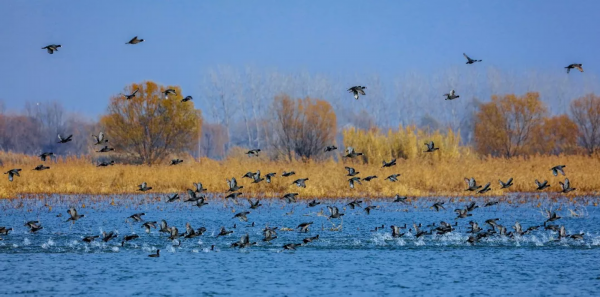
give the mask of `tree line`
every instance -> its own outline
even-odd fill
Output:
[[[249,109],[244,111],[224,100],[206,104],[204,99],[199,102],[182,100],[185,96],[179,86],[164,86],[149,81],[126,86],[123,91],[112,96],[105,112],[98,121],[92,121],[68,112],[57,102],[27,103],[21,113],[9,113],[0,107],[0,149],[19,153],[34,154],[50,151],[58,155],[93,155],[96,160],[109,159],[124,163],[141,164],[153,164],[160,163],[171,157],[206,157],[220,159],[244,149],[261,148],[268,159],[279,160],[309,159],[318,160],[327,158],[332,154],[325,154],[325,146],[338,145],[341,149],[351,145],[357,150],[367,150],[364,162],[376,162],[389,158],[410,158],[420,156],[425,141],[435,141],[441,148],[438,154],[448,157],[459,156],[462,149],[472,149],[481,155],[508,157],[536,154],[594,154],[600,145],[600,97],[590,94],[571,100],[566,111],[561,114],[551,113],[540,93],[492,95],[489,102],[484,103],[476,99],[472,100],[472,110],[463,111],[466,124],[454,125],[450,122],[444,123],[427,114],[418,122],[405,125],[399,119],[394,127],[379,125],[372,114],[363,109],[351,119],[346,114],[340,120],[340,111],[325,97],[295,96],[282,92],[270,98],[241,104]],[[114,153],[99,153],[99,148],[93,144],[91,135],[104,132]],[[73,134],[73,141],[67,145],[58,145],[58,134],[65,136]],[[202,111],[195,106],[200,103],[205,111],[212,109],[212,122],[205,120]],[[438,105],[445,105],[448,113],[452,112],[454,102],[445,102],[440,98]],[[171,88],[176,93],[165,98],[164,91]],[[360,104],[352,98],[346,98],[347,104]],[[226,85],[221,85],[221,95],[226,96]],[[254,96],[265,96],[256,88]],[[239,117],[231,116],[238,109]],[[463,140],[464,135],[471,135],[467,141]],[[229,116],[219,119],[218,114]],[[133,93],[133,97],[124,96]]]

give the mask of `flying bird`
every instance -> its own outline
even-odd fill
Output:
[[[126,100],[129,100],[135,97],[137,92],[140,90],[138,89],[136,89],[133,93],[129,95],[123,94],[125,96]]]
[[[45,166],[42,164],[37,166],[32,170],[40,171],[50,169],[50,167]]]
[[[259,156],[259,152],[261,152],[261,149],[252,149],[254,150],[250,150],[245,153],[250,157],[254,156],[258,157]]]
[[[431,142],[427,142],[423,145],[426,145],[427,149],[425,152],[433,152],[437,150],[439,150],[439,148],[437,147],[435,147],[435,145],[433,141],[429,141]]]
[[[511,178],[513,177],[509,178],[507,182],[505,183],[501,180],[499,180],[499,182],[501,186],[502,189],[508,188],[512,186],[513,184],[513,178]]]
[[[383,160],[382,165],[383,163],[382,168],[394,166],[396,165],[396,159],[394,158],[389,162],[385,162],[387,161]]]
[[[101,132],[96,136],[97,135],[92,135],[92,136],[94,139],[95,140],[94,145],[100,145],[109,141],[108,140],[107,138],[106,140],[103,132]]]
[[[567,70],[567,74],[568,72],[569,74],[571,69],[576,69],[580,71],[580,72],[584,72],[583,67],[582,69],[582,64],[571,64],[564,68],[568,69]]]
[[[455,90],[453,89],[449,92],[451,93],[447,93],[442,96],[446,97],[445,101],[446,100],[453,100],[459,98],[460,96],[455,94]]]
[[[52,44],[47,46],[42,48],[42,49],[46,49],[49,54],[53,54],[55,52],[53,51],[58,51],[58,47],[59,48],[63,46],[59,45]]]
[[[139,191],[140,191],[144,192],[152,189],[152,187],[148,187],[146,182],[142,182],[142,184],[138,185],[139,189]]]
[[[347,90],[351,93],[353,93],[355,99],[357,100],[359,99],[359,95],[366,95],[365,91],[363,91],[367,88],[363,86],[354,86],[350,88]]]
[[[21,169],[19,168],[14,168],[16,169],[12,169],[4,173],[8,175],[8,179],[11,183],[13,180],[14,176],[16,176],[20,177],[19,171],[20,173]]]
[[[472,64],[476,62],[482,62],[482,60],[478,60],[472,59],[468,56],[467,57],[466,53],[463,53],[464,56],[467,60],[466,64]]]
[[[59,134],[58,135],[58,139],[59,139],[58,143],[66,143],[72,141],[72,136],[74,135],[69,135],[68,137],[64,138]]]
[[[72,207],[70,208],[69,208],[67,212],[70,216],[70,217],[67,221],[67,222],[71,221],[74,223],[79,219],[84,217],[86,215],[79,215],[76,210],[76,209]]]
[[[559,173],[565,176],[564,169],[567,166],[565,165],[558,165],[556,166],[555,166],[550,169],[552,172],[554,176],[558,176]]]
[[[143,39],[138,39],[138,36],[136,36],[133,38],[128,42],[125,44],[136,44],[146,41]]]

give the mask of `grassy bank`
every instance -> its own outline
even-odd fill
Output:
[[[0,181],[0,198],[14,198],[24,194],[115,194],[138,193],[137,185],[145,181],[154,189],[146,193],[151,196],[161,193],[185,192],[195,182],[202,182],[209,192],[223,193],[228,189],[226,179],[236,177],[246,197],[277,197],[286,192],[299,192],[299,198],[390,197],[396,194],[411,196],[468,196],[474,193],[465,191],[464,177],[475,177],[480,184],[492,182],[492,191],[481,196],[494,196],[512,192],[536,192],[534,180],[548,180],[551,188],[538,193],[557,193],[560,189],[558,182],[564,180],[563,176],[554,177],[549,168],[559,164],[567,165],[565,172],[576,190],[568,195],[595,195],[600,187],[600,180],[597,173],[600,168],[600,158],[584,156],[537,156],[507,159],[495,158],[482,159],[474,157],[468,157],[440,160],[434,157],[405,160],[399,160],[396,166],[387,169],[375,164],[361,164],[355,161],[336,162],[332,160],[321,162],[267,162],[251,158],[234,158],[224,161],[205,159],[194,161],[186,160],[182,165],[170,166],[165,165],[151,166],[117,165],[97,168],[89,157],[68,157],[44,163],[52,168],[44,171],[33,171],[34,167],[42,163],[37,157],[2,153],[0,157],[3,161],[2,171],[5,172],[12,168],[22,168],[21,176],[10,183],[5,174]],[[357,185],[356,189],[350,189],[344,166],[351,166],[361,173],[357,176],[378,175],[377,179]],[[271,171],[277,173],[271,184],[264,182],[253,184],[248,178],[241,178],[246,172],[260,170],[263,176]],[[499,190],[498,178],[505,181],[510,177],[514,177],[514,186],[507,190]],[[291,185],[295,178],[310,178],[305,189]],[[395,173],[400,173],[399,182],[390,182],[384,178]],[[280,176],[283,171],[295,171],[296,175],[289,177]]]

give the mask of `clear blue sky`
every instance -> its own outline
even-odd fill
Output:
[[[261,68],[275,68],[285,71],[307,71],[315,73],[377,73],[384,76],[417,69],[427,71],[464,63],[463,52],[504,69],[553,69],[563,71],[562,67],[575,62],[583,63],[586,72],[597,73],[600,63],[597,58],[600,47],[600,0],[568,1],[549,0],[527,1],[196,1],[61,1],[0,1],[0,97],[11,110],[21,109],[25,101],[59,100],[69,109],[94,117],[105,110],[109,96],[120,92],[128,83],[152,80],[164,84],[180,85],[186,93],[199,98],[199,84],[205,70],[221,65],[243,67],[249,65]],[[53,43],[64,45],[57,54],[50,55],[40,48]],[[135,34],[147,41],[137,45],[124,45]]]

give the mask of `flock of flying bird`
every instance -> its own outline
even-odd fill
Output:
[[[518,221],[513,226],[513,231],[508,231],[506,227],[498,223],[499,218],[487,219],[484,224],[490,225],[490,229],[484,230],[476,221],[469,221],[469,236],[466,241],[470,244],[475,244],[484,238],[496,236],[512,238],[529,234],[541,228],[559,233],[557,241],[565,239],[584,240],[584,233],[568,235],[564,226],[548,224],[562,218],[555,213],[547,211],[547,220],[540,225],[529,226],[525,230]],[[159,232],[167,234],[167,238],[177,245],[181,244],[181,239],[187,239],[201,236],[207,231],[206,227],[194,229],[189,222],[185,224],[185,233],[180,233],[178,227],[168,225],[164,219],[159,223],[155,221],[144,221],[145,213],[137,213],[127,217],[134,222],[142,222],[141,227],[148,233],[157,228]],[[187,199],[182,200],[179,194],[175,193],[166,197],[166,202],[171,203],[179,200],[185,203],[191,203],[199,208],[208,205],[207,190],[202,183],[194,183],[194,189],[187,189]],[[455,231],[458,221],[454,225],[443,221],[438,225],[433,223],[424,227],[420,224],[415,224],[407,230],[417,239],[427,235],[435,235],[440,236]],[[308,233],[313,222],[301,222],[295,229],[283,227],[282,228],[266,226],[263,231],[263,242],[269,242],[277,239],[277,232],[299,230],[300,233]],[[236,178],[227,179],[228,195],[224,199],[232,201],[235,205],[240,205],[238,197],[243,194],[239,191],[245,187],[237,184]],[[238,219],[243,222],[248,222],[248,215],[262,205],[258,199],[254,201],[247,199],[249,210],[239,211],[231,219]],[[254,172],[248,172],[241,177],[251,179],[252,183],[271,182],[277,173],[269,173],[262,177],[260,171]],[[464,190],[479,193],[484,193],[490,190],[490,182],[483,186],[478,184],[475,178],[464,178],[468,188]],[[457,220],[472,217],[472,212],[479,207],[474,201],[462,208],[454,210]],[[348,172],[350,188],[354,188],[355,184],[361,181],[371,181],[378,176],[372,175],[361,179],[355,175],[361,173],[350,167],[344,167]],[[119,236],[115,231],[100,235],[84,236],[82,241],[89,243],[97,239],[107,242]],[[293,242],[283,245],[284,250],[294,250],[299,247],[310,243],[319,239],[319,235],[306,237],[297,243]],[[245,234],[237,241],[230,244],[231,248],[248,248],[258,243],[250,241],[249,234]],[[327,220],[341,219],[344,215],[337,206],[327,206],[329,213]],[[44,229],[39,221],[29,221],[24,224],[32,234]],[[402,229],[407,229],[407,225],[402,226],[390,225],[392,238],[403,237],[406,233],[402,233]],[[70,216],[66,222],[74,223],[85,216],[78,213],[72,206],[67,212]],[[289,204],[296,204],[298,193],[286,193],[280,199]],[[410,201],[408,197],[397,194],[391,202],[409,205]],[[565,175],[564,169],[566,165],[557,165],[550,169],[554,176]],[[131,234],[123,237],[121,243],[123,247],[127,242],[140,238],[138,234]],[[308,178],[298,178],[291,183],[305,189]],[[354,200],[345,205],[351,209],[362,207],[363,200]],[[574,191],[567,178],[564,183],[560,182],[564,193]],[[436,211],[446,210],[443,202],[436,202],[429,207]],[[502,190],[513,186],[513,178],[505,182],[498,180]],[[222,226],[216,237],[226,236],[234,232]],[[346,156],[350,158],[362,155],[349,146]],[[538,191],[549,187],[547,180],[541,183],[536,180]],[[368,215],[379,206],[369,205],[362,209]],[[389,162],[383,161],[382,168],[395,166],[397,161],[393,159]],[[137,187],[143,192],[153,189],[144,182]],[[309,208],[318,206],[322,203],[314,199],[306,204]],[[400,174],[392,174],[385,179],[396,183]],[[0,235],[8,235],[12,228],[0,227]],[[259,156],[260,148],[246,152],[250,156]],[[282,177],[288,177],[295,175],[294,171],[284,171]],[[498,204],[498,201],[489,201],[482,207],[488,207]],[[428,151],[435,151],[434,143],[427,143]],[[338,149],[334,146],[329,146],[324,150],[331,151]],[[149,257],[160,257],[160,250],[157,251]],[[97,144],[102,144],[101,134],[96,140]],[[374,231],[380,231],[386,227],[375,227]],[[317,215],[325,216],[322,209]],[[175,159],[172,164],[180,164]],[[42,160],[48,156],[41,155]],[[211,251],[216,248],[212,244]]]
[[[568,238],[575,240],[583,240],[584,233],[567,235],[564,226],[547,224],[561,218],[555,213],[547,212],[548,218],[542,225],[531,226],[524,230],[519,222],[514,223],[513,232],[508,232],[506,228],[498,223],[498,218],[486,220],[485,223],[492,228],[484,230],[475,222],[470,220],[470,235],[467,242],[474,244],[483,238],[493,236],[504,236],[511,237],[524,235],[541,228],[558,232],[559,239]],[[144,222],[142,217],[146,213],[137,213],[128,217],[135,222],[142,222],[141,226],[148,232],[159,227],[158,232],[167,234],[169,240],[178,241],[182,238],[193,238],[203,235],[206,231],[205,227],[195,229],[187,222],[184,233],[180,233],[177,227],[168,225],[164,219],[159,224],[155,221]],[[416,238],[434,234],[441,235],[454,231],[458,221],[454,225],[442,221],[438,226],[434,223],[427,226],[430,230],[425,231],[421,224],[414,224],[409,230]],[[194,203],[199,208],[208,204],[205,189],[201,183],[194,183],[195,189],[188,189],[186,202]],[[364,181],[369,182],[379,177],[373,174],[364,178],[358,177],[359,172],[350,167],[346,167],[350,189]],[[229,194],[224,198],[233,200],[236,204],[242,188],[234,177],[227,180]],[[269,173],[262,177],[260,170],[256,172],[248,172],[241,178],[250,178],[254,184],[264,181],[270,183],[277,173]],[[481,194],[491,190],[490,183],[479,186],[474,178],[465,178],[467,190]],[[259,200],[253,201],[248,198],[249,210],[239,212],[232,217],[247,222],[250,211],[262,206]],[[115,150],[107,146],[108,140],[102,132],[97,135],[93,135],[95,145],[104,145],[98,152],[103,153]],[[101,236],[86,236],[82,240],[88,243],[98,239],[107,242],[119,236],[114,232],[103,232]],[[474,201],[462,209],[456,209],[457,219],[467,218],[478,207]],[[283,245],[284,249],[292,250],[319,239],[319,235],[304,238],[301,243],[290,243]],[[250,241],[249,235],[245,234],[236,242],[232,243],[230,247],[247,248],[257,243]],[[277,238],[277,227],[267,227],[263,231],[263,241],[268,242]],[[328,220],[340,219],[344,214],[335,206],[327,206],[329,213]],[[355,86],[348,89],[355,99],[365,95],[366,86]],[[32,234],[44,229],[39,221],[30,221],[25,224]],[[80,215],[73,206],[67,211],[70,216],[67,221],[74,223],[86,215]],[[392,238],[397,238],[406,235],[400,231],[408,227],[391,225]],[[297,203],[298,193],[287,193],[281,197],[286,203]],[[554,176],[565,175],[564,169],[565,165],[557,165],[550,169]],[[573,191],[568,177],[561,183],[561,192],[566,193]],[[9,181],[13,181],[15,176],[20,176],[21,168],[15,168],[6,172]],[[351,147],[347,147],[345,156],[350,159],[364,154],[357,152]],[[432,153],[440,149],[432,141],[425,143],[426,152]],[[296,229],[306,234],[313,222],[305,222],[298,225]],[[304,189],[309,177],[296,179],[291,183]],[[140,237],[136,234],[123,236],[121,246]],[[453,100],[461,97],[452,89],[449,93],[444,94],[445,100]],[[541,182],[535,180],[537,190],[543,190],[550,187],[547,180]],[[396,195],[392,202],[409,204],[408,197]],[[53,44],[42,48],[52,54],[63,46]],[[430,207],[436,211],[445,210],[444,202],[436,202]],[[572,68],[583,72],[582,64],[572,64],[565,67],[568,74]],[[39,156],[43,162],[56,156],[51,152],[44,152]],[[499,181],[501,189],[505,189],[514,185],[511,177],[507,182]],[[59,133],[57,142],[63,144],[72,141],[72,135],[63,138]],[[226,236],[234,232],[222,226],[217,237]],[[353,209],[361,206],[363,201],[355,200],[345,205]],[[138,186],[140,192],[148,191],[153,188],[144,182]],[[396,158],[388,162],[383,161],[383,168],[396,166]],[[168,203],[180,200],[180,195],[176,193],[167,198]],[[398,182],[399,174],[393,174],[385,178],[391,182]],[[255,149],[247,151],[247,156],[258,156],[261,150]],[[315,199],[307,203],[307,207],[316,207],[322,203]],[[145,41],[136,36],[126,44],[137,44]],[[175,90],[168,89],[163,92],[166,99],[171,95],[177,95]],[[467,65],[483,61],[472,59],[464,53]],[[115,165],[114,161],[100,162],[96,166],[101,167]],[[0,227],[0,235],[8,235],[12,228]],[[371,205],[364,208],[365,214],[369,214],[378,207]],[[139,89],[130,94],[123,96],[128,100],[134,99]],[[296,175],[294,171],[284,171],[281,176],[286,177]],[[33,169],[39,171],[51,168],[42,164]],[[325,147],[325,152],[335,151],[337,147],[333,145]],[[172,159],[171,166],[183,163],[182,159]],[[484,207],[495,205],[498,201],[485,203]],[[149,257],[160,257],[160,249]],[[190,95],[180,101],[185,102],[192,100]],[[378,231],[386,226],[382,226],[372,231]],[[292,231],[289,227],[279,230]]]

